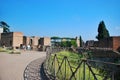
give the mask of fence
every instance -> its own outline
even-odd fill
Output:
[[[111,63],[107,62],[98,61],[94,60],[91,60],[83,58],[80,60],[78,60],[75,62],[74,63],[70,62],[69,58],[65,56],[60,60],[56,53],[62,50],[67,50],[63,48],[61,49],[62,48],[50,49],[50,47],[47,51],[47,55],[46,60],[44,66],[45,71],[47,75],[48,75],[50,79],[55,80],[119,80],[120,78],[119,76],[120,72],[120,64]]]

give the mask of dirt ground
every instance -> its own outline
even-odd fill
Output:
[[[38,58],[41,58],[46,56],[46,53],[45,52],[31,51],[22,51],[21,54],[10,54],[2,52],[0,52],[0,80],[25,80],[23,78],[23,74],[26,67],[30,62]]]

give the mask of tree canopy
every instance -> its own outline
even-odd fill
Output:
[[[52,39],[61,39],[61,38],[57,36],[53,36],[53,37],[50,38]]]
[[[110,37],[109,32],[106,28],[104,21],[101,21],[98,26],[98,35],[95,37],[99,40],[100,40],[105,38]]]
[[[74,46],[72,47],[77,47],[77,44],[75,40],[70,40],[72,41],[62,41],[61,43],[61,47],[69,47]]]
[[[6,22],[2,21],[0,23],[0,27],[4,28],[3,29],[3,32],[6,33],[10,32],[10,28],[9,30],[10,27]]]

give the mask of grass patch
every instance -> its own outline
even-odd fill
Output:
[[[21,52],[19,51],[12,51],[8,53],[12,54],[21,54]]]
[[[75,79],[79,80],[83,80],[84,76],[83,72],[84,74],[84,70],[85,72],[85,80],[94,80],[94,77],[91,71],[90,71],[88,66],[83,63],[81,65],[78,69],[76,68],[78,67],[81,62],[81,60],[83,57],[82,55],[75,53],[67,51],[63,51],[56,53],[56,57],[55,58],[55,54],[51,54],[53,55],[48,59],[50,61],[47,61],[47,65],[49,65],[48,67],[48,71],[53,75],[57,74],[56,75],[59,80],[64,80],[62,79],[67,80],[69,80],[73,73],[74,71],[75,73],[75,74],[72,78],[72,80],[77,80]],[[98,69],[92,68],[91,68],[94,73],[99,74],[100,74]],[[105,77],[101,76],[96,75],[97,79],[99,80],[103,80],[103,78]],[[106,79],[109,80],[111,79]],[[85,69],[84,68],[85,66]],[[76,70],[77,69],[77,72]]]
[[[6,52],[6,49],[5,48],[1,48],[0,46],[0,52]]]
[[[18,50],[12,50],[5,48],[0,47],[0,52],[5,52],[11,54],[20,54],[22,53]]]

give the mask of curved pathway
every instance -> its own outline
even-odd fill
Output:
[[[45,57],[41,58],[40,58],[33,61],[29,64],[28,65],[25,70],[24,72],[24,76],[23,74],[24,77],[24,80],[48,80],[44,72],[43,66],[43,62],[45,59]]]
[[[32,63],[34,66],[35,67],[39,67],[40,69],[40,66],[39,66],[42,62],[44,59],[46,55],[46,54],[45,52],[31,51],[22,51],[21,54],[10,54],[2,52],[0,52],[0,80],[24,80],[23,73],[24,75],[24,70],[28,68],[25,66],[27,66]],[[38,79],[26,79],[29,80],[40,80]],[[31,66],[29,66],[29,69],[33,69],[33,67]],[[35,64],[31,62],[34,62],[35,60],[36,62]],[[39,71],[38,69],[34,69],[34,70]],[[36,64],[38,63],[39,65],[37,66]],[[40,63],[38,60],[39,57]],[[32,73],[32,70],[31,71]]]

